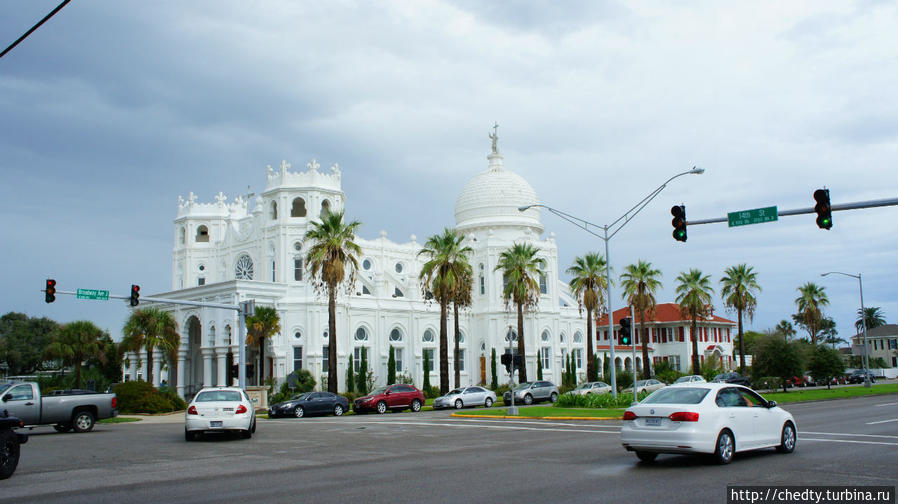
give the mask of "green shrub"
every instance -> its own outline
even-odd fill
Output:
[[[660,361],[655,366],[655,377],[664,382],[670,384],[675,382],[680,377],[684,375],[672,367],[668,361]]]
[[[397,373],[395,379],[395,384],[401,384],[414,385],[414,380],[409,374],[405,373]]]
[[[160,390],[155,389],[150,383],[139,380],[118,384],[114,388],[118,403],[116,408],[122,413],[147,413],[151,414],[172,412],[186,408],[186,403],[182,400],[170,389]]]
[[[510,388],[508,384],[500,384],[496,389],[497,400],[502,400],[504,393],[510,390]]]
[[[629,387],[633,385],[633,374],[628,371],[618,371],[616,377],[616,384],[619,391]]]
[[[432,386],[422,389],[422,391],[426,399],[430,399],[435,398],[440,396],[440,391],[438,387],[434,386]]]
[[[590,394],[586,395],[572,394],[562,394],[554,405],[558,407],[575,408],[626,408],[633,402],[633,398],[631,394],[618,394],[616,399],[609,393],[603,394]],[[638,397],[640,401],[650,394],[647,392],[641,392]]]
[[[296,379],[296,385],[292,390],[290,387],[290,380],[289,375],[287,380],[281,385],[277,393],[270,395],[268,402],[274,404],[288,400],[296,394],[313,391],[317,383],[309,371],[304,369],[300,369],[291,373]]]

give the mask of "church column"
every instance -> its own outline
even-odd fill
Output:
[[[153,349],[153,384],[156,388],[160,385],[161,377],[161,369],[163,356],[161,351],[157,349]]]
[[[228,349],[226,346],[215,347],[215,353],[217,360],[217,386],[230,386],[230,384],[226,383],[227,377],[227,365],[226,360]]]
[[[212,359],[214,350],[211,348],[202,348],[201,352],[203,359],[203,385],[207,387],[212,386]]]
[[[177,393],[179,397],[184,398],[184,397],[186,365],[187,349],[182,347],[178,350],[177,373]]]
[[[138,365],[138,354],[135,352],[128,352],[127,355],[128,363],[128,367],[127,371],[129,378],[129,380],[133,381],[137,379]]]

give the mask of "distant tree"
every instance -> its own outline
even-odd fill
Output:
[[[880,307],[864,307],[862,316],[862,310],[858,308],[857,315],[857,320],[855,324],[858,334],[862,333],[864,325],[864,321],[866,321],[866,329],[871,329],[882,326],[886,324],[885,316]]]
[[[539,380],[543,380],[543,374],[542,359],[538,357],[537,362],[537,379]]]
[[[699,269],[690,269],[688,273],[682,272],[677,278],[676,299],[682,314],[691,320],[692,364],[694,369],[701,369],[698,347],[697,320],[709,317],[713,312],[712,298],[714,291],[711,285],[710,275],[704,275]]]
[[[262,306],[255,307],[255,315],[246,318],[247,336],[247,345],[258,346],[259,352],[259,383],[260,385],[265,381],[264,370],[264,366],[265,340],[270,338],[281,331],[279,315],[274,307]]]
[[[425,391],[429,391],[431,387],[430,380],[430,369],[431,365],[429,357],[429,353],[425,351],[424,356],[423,362],[424,370],[423,384],[422,389]]]
[[[97,356],[89,358],[86,362],[87,367],[97,369],[109,383],[118,383],[122,382],[123,352],[118,345],[105,330],[100,337],[98,343],[103,357]]]
[[[778,377],[782,379],[784,389],[786,393],[786,381],[792,377],[802,375],[804,370],[801,351],[795,342],[787,342],[778,337],[765,337],[756,343],[752,366],[752,373],[756,380],[762,377]]]
[[[177,324],[170,312],[163,311],[155,307],[133,310],[123,328],[123,339],[121,343],[121,349],[125,351],[140,352],[145,348],[147,356],[147,382],[153,385],[154,359],[154,350],[158,348],[166,355],[180,346],[180,337]]]
[[[497,359],[496,352],[495,348],[491,348],[491,386],[490,388],[494,391],[498,389],[497,363]]]
[[[546,263],[545,259],[538,257],[539,249],[528,243],[515,243],[501,253],[495,271],[502,271],[503,277],[507,282],[503,289],[503,298],[508,309],[513,304],[517,311],[517,340],[518,352],[522,357],[524,363],[518,371],[519,382],[527,382],[527,377],[524,326],[523,312],[536,307],[539,301],[540,291],[537,279]]]
[[[661,276],[661,271],[653,268],[650,262],[640,260],[635,264],[627,265],[624,273],[620,277],[620,282],[623,289],[623,297],[639,316],[640,320],[639,332],[642,345],[642,351],[643,373],[647,376],[651,376],[651,363],[648,352],[648,338],[645,329],[646,317],[653,318],[656,304],[655,293],[662,287]]]
[[[739,349],[740,359],[740,373],[745,375],[745,351],[743,332],[743,313],[748,315],[749,320],[752,320],[757,304],[756,293],[762,290],[757,281],[757,273],[748,265],[744,263],[727,268],[724,272],[724,277],[720,279],[721,289],[721,297],[728,308],[737,311]]]
[[[369,390],[367,386],[368,369],[367,358],[367,347],[361,347],[361,357],[360,359],[358,375],[356,379],[356,387],[358,392],[362,394],[367,394]]]
[[[587,381],[595,381],[598,370],[595,365],[593,337],[593,313],[600,313],[605,301],[605,293],[608,287],[608,279],[606,275],[607,264],[605,258],[600,254],[593,252],[581,257],[575,257],[574,264],[565,272],[572,276],[569,285],[572,294],[577,298],[579,310],[586,309],[587,334]]]
[[[843,338],[839,337],[836,324],[832,317],[825,317],[821,320],[819,337],[823,344],[829,344],[834,349],[837,343],[846,343],[847,341]]]
[[[600,370],[600,364],[598,355],[595,352],[593,355],[593,368],[596,372],[596,376],[591,380],[589,381],[597,381],[598,379],[598,374]]]
[[[55,321],[45,318],[32,318],[22,313],[10,312],[0,317],[0,362],[5,362],[8,375],[29,375],[44,369],[45,355],[45,349],[56,337],[59,331],[59,326]]]
[[[74,367],[75,385],[76,390],[81,388],[81,371],[83,363],[88,359],[95,358],[105,362],[105,356],[101,348],[100,339],[104,332],[90,321],[75,321],[63,326],[56,339],[47,347],[46,351],[48,358],[59,359],[65,365]]]
[[[577,362],[572,351],[570,355],[571,361],[571,378],[570,376],[572,386],[576,386],[578,381],[577,374]]]
[[[825,292],[825,287],[819,286],[810,281],[797,289],[800,293],[799,297],[794,300],[798,308],[798,313],[793,317],[808,331],[811,343],[816,345],[818,336],[823,318],[823,314],[822,309],[830,303]]]
[[[606,379],[608,375],[610,372],[610,364],[609,362],[607,353],[603,353],[603,379]]]
[[[791,322],[785,320],[781,320],[777,325],[775,329],[776,332],[783,337],[785,341],[790,341],[796,332]]]
[[[744,346],[746,355],[752,355],[754,352],[754,346],[757,341],[765,336],[765,333],[749,330],[744,332],[741,339],[744,340],[744,344],[743,344],[737,334],[735,341],[736,353],[740,346]],[[776,334],[774,331],[772,334]]]
[[[391,344],[389,347],[388,368],[387,385],[396,383],[396,372],[395,349]]]
[[[346,387],[347,393],[354,393],[356,389],[355,384],[355,374],[353,366],[353,355],[349,354],[348,363],[346,374]]]
[[[812,377],[819,383],[825,381],[829,390],[831,387],[832,379],[843,375],[845,367],[839,351],[825,346],[826,345],[817,346],[809,363],[809,370]]]

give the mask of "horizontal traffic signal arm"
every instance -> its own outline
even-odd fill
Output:
[[[898,205],[898,198],[890,198],[886,199],[872,200],[867,201],[847,203],[835,205],[831,205],[831,211],[840,211]],[[797,209],[787,210],[778,210],[777,215],[781,217],[786,216],[805,214],[816,214],[815,206]],[[706,219],[690,220],[686,222],[687,226],[728,222],[728,217]]]

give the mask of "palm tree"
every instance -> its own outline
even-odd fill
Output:
[[[96,358],[105,364],[106,357],[102,350],[100,339],[104,332],[90,321],[75,321],[64,326],[55,340],[47,346],[46,353],[49,358],[61,360],[64,365],[74,366],[75,380],[75,389],[81,389],[81,368],[84,361],[91,358]]]
[[[775,328],[775,332],[776,332],[782,335],[785,341],[789,341],[796,333],[792,323],[786,320],[781,320]]]
[[[648,338],[645,332],[645,320],[647,316],[654,319],[654,310],[656,305],[655,292],[663,286],[660,280],[661,270],[654,269],[650,262],[640,260],[635,264],[628,265],[620,278],[624,298],[629,305],[633,307],[640,317],[640,331],[642,342],[643,374],[647,378],[651,376],[651,367],[648,352]]]
[[[469,264],[465,263],[466,268],[454,291],[452,300],[453,304],[454,318],[455,344],[454,362],[455,364],[455,388],[460,387],[460,379],[459,356],[460,348],[459,309],[470,306],[472,302],[473,274],[473,270]]]
[[[692,322],[691,328],[692,342],[692,361],[693,373],[701,375],[701,367],[699,359],[698,346],[697,319],[709,317],[713,313],[712,297],[715,291],[711,286],[710,275],[703,275],[699,269],[690,269],[688,273],[682,271],[676,280],[678,284],[676,288],[677,295],[676,300],[680,307],[682,314],[690,318]]]
[[[825,291],[825,287],[809,282],[797,289],[800,293],[800,296],[794,300],[798,307],[798,317],[801,321],[802,325],[808,330],[812,344],[816,345],[817,335],[821,328],[821,322],[823,318],[822,308],[828,305],[829,301]]]
[[[545,267],[546,261],[538,257],[539,249],[531,244],[527,243],[522,244],[514,243],[511,247],[501,252],[498,263],[494,271],[502,271],[506,281],[503,291],[503,298],[508,309],[513,303],[517,310],[517,318],[518,352],[521,356],[524,363],[519,371],[519,383],[527,382],[526,357],[524,339],[523,312],[537,306],[540,293],[539,284],[537,280],[541,270]]]
[[[147,353],[147,382],[153,384],[153,357],[154,349],[158,348],[168,355],[180,346],[180,338],[176,321],[170,313],[155,307],[133,310],[123,328],[124,337],[121,343],[122,349],[136,352],[140,352],[141,348],[145,348]]]
[[[259,349],[259,386],[264,382],[264,361],[265,339],[271,337],[281,331],[279,315],[274,307],[259,306],[255,308],[255,315],[251,317],[246,317],[247,337],[247,345],[258,345]]]
[[[721,288],[721,296],[725,304],[729,308],[737,311],[738,332],[737,336],[739,341],[740,357],[740,374],[745,374],[745,351],[743,327],[743,313],[747,314],[751,322],[757,303],[755,293],[760,292],[761,288],[757,281],[757,272],[753,268],[744,263],[727,268],[724,272],[724,277],[720,279]]]
[[[880,307],[866,307],[862,309],[864,310],[858,309],[857,314],[857,320],[855,324],[858,333],[862,333],[864,326],[864,322],[866,322],[866,328],[870,329],[882,326],[886,324],[885,316]]]
[[[469,247],[461,245],[464,238],[453,229],[445,228],[443,233],[431,236],[418,254],[428,257],[419,275],[425,295],[430,292],[440,305],[440,390],[443,395],[449,391],[447,314],[448,304],[459,296],[464,296],[457,291],[464,290],[465,276],[472,270],[467,261],[467,255],[473,250]],[[470,291],[470,282],[466,286]]]
[[[354,242],[356,229],[362,224],[358,221],[344,224],[344,212],[322,212],[320,223],[315,221],[305,235],[305,239],[312,243],[305,258],[313,278],[318,278],[315,287],[318,292],[325,290],[328,297],[328,338],[329,342],[328,353],[328,392],[337,393],[338,378],[337,373],[336,297],[337,289],[347,279],[347,289],[351,289],[358,269],[356,254],[361,254],[361,248]]]
[[[599,254],[593,252],[574,259],[574,264],[565,271],[572,277],[569,283],[571,293],[578,299],[578,308],[581,312],[584,307],[587,313],[587,381],[596,381],[598,372],[595,366],[593,336],[593,313],[599,314],[605,302],[604,295],[608,287],[608,280],[606,276],[606,268],[607,264],[605,258]]]

